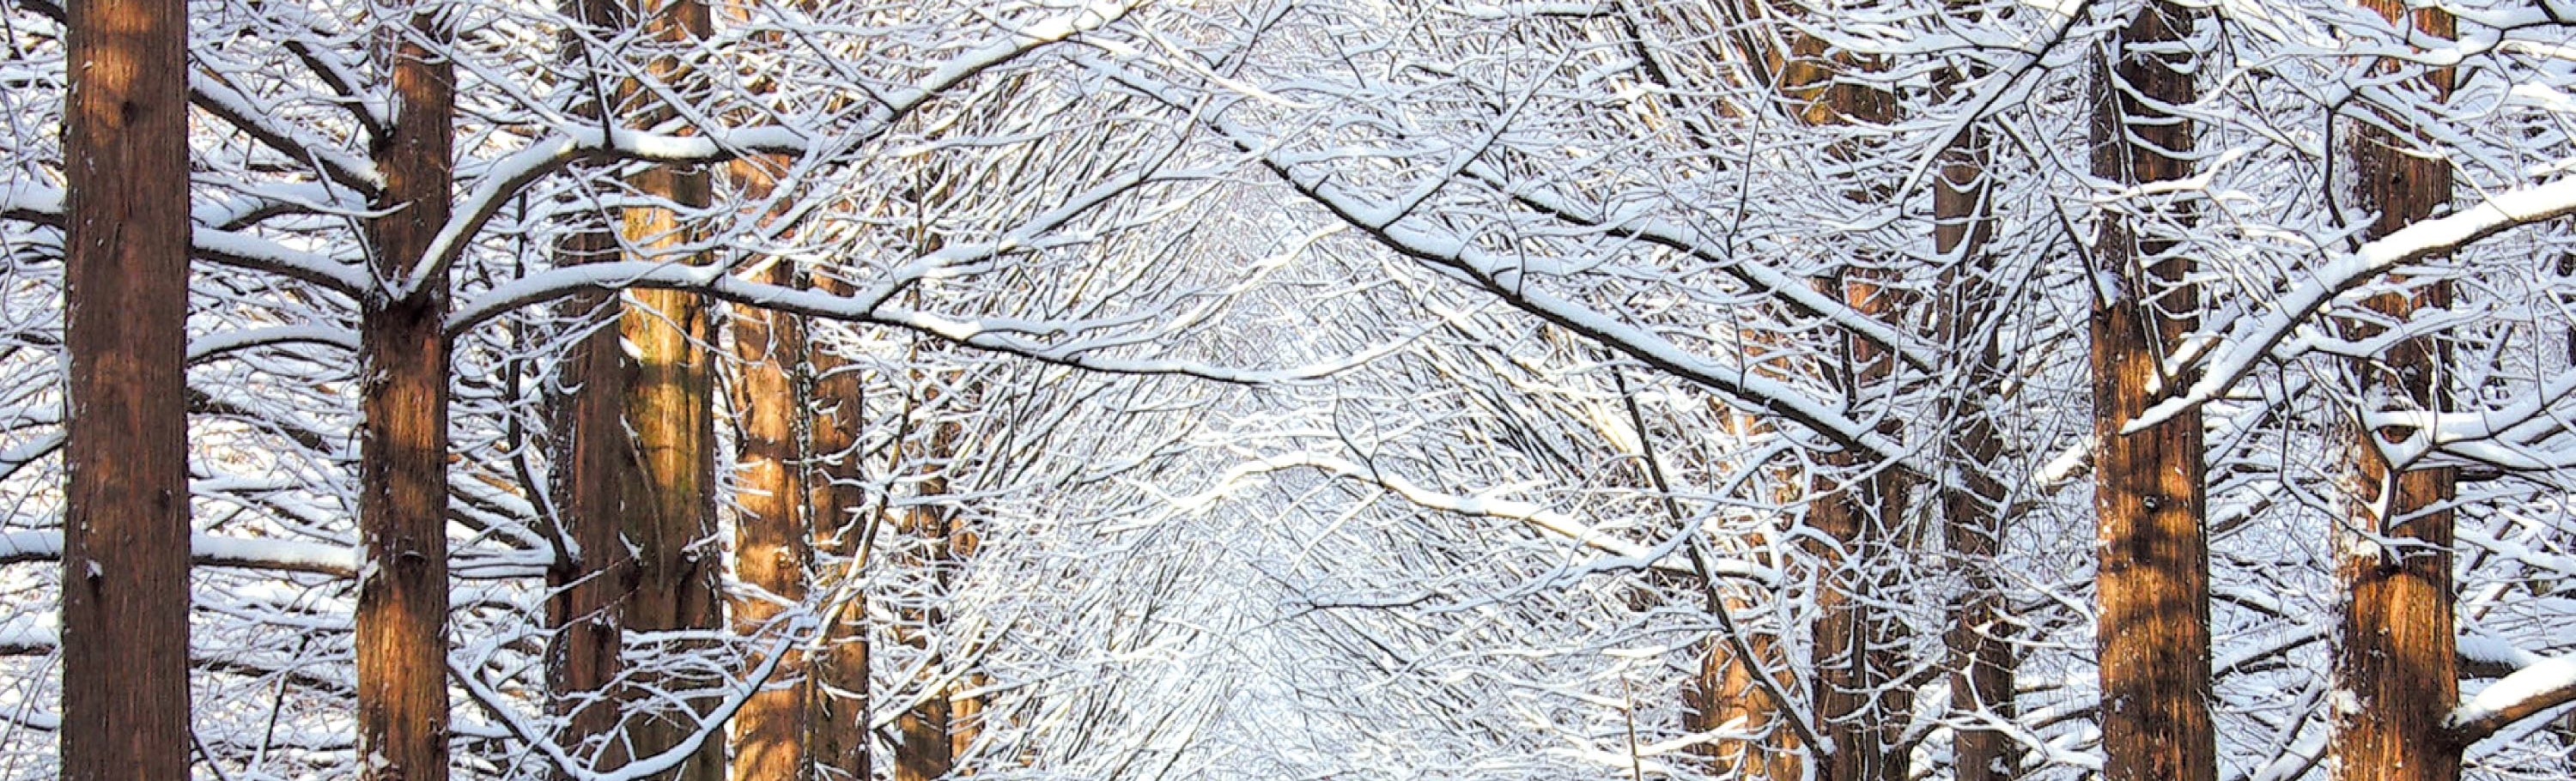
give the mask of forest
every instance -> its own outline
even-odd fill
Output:
[[[2576,0],[0,0],[0,781],[1339,781],[2551,781],[2576,769]]]

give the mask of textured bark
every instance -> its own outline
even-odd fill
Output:
[[[561,369],[563,385],[576,390],[558,393],[553,403],[557,419],[554,499],[557,533],[565,548],[548,567],[548,624],[557,631],[547,657],[548,682],[557,712],[569,718],[557,741],[578,750],[611,734],[619,725],[620,709],[607,690],[621,670],[622,626],[621,601],[631,583],[632,569],[621,532],[639,477],[630,441],[625,432],[623,389],[631,382],[635,369],[618,342],[621,334],[599,315],[614,312],[615,294],[601,293],[573,296],[566,307],[587,332],[574,342]],[[617,241],[603,230],[576,233],[564,244],[563,262],[616,259]],[[590,762],[599,769],[614,767],[626,761],[615,740],[607,740]],[[558,778],[569,778],[569,769],[557,768]]]
[[[2197,318],[2198,294],[2188,279],[2194,264],[2168,236],[2190,218],[2175,208],[2146,212],[2164,225],[2140,225],[2136,214],[2105,213],[2093,257],[2098,275],[2109,278],[2090,315],[2095,416],[2099,625],[2100,725],[2106,758],[2103,781],[2214,781],[2216,766],[2211,717],[2207,562],[2202,417],[2196,409],[2130,435],[2120,430],[2155,400],[2158,389],[2188,386],[2191,376],[2163,377],[2162,360]],[[2186,40],[2199,11],[2167,0],[2152,0],[2108,42],[2107,57],[2094,63],[2093,173],[2120,185],[2169,181],[2189,177],[2194,125],[2157,107],[2190,104],[2196,97]]]
[[[625,396],[637,369],[622,347],[616,322],[620,297],[611,291],[571,295],[562,306],[565,317],[577,331],[549,403],[555,417],[553,515],[557,543],[564,548],[548,568],[547,622],[556,631],[545,662],[553,707],[568,720],[554,739],[599,770],[617,767],[628,761],[622,742],[612,739],[622,713],[610,686],[620,673],[623,632],[622,600],[632,587],[633,568],[621,530],[642,480],[625,422]],[[559,265],[619,261],[621,252],[617,234],[604,214],[578,214],[578,226],[557,248]],[[576,0],[567,11],[598,31],[625,27],[626,16],[613,0]],[[596,121],[600,107],[592,101],[576,101],[571,108],[576,115]],[[554,768],[555,779],[574,779],[572,768]]]
[[[355,632],[358,693],[358,745],[361,781],[441,781],[448,776],[448,722],[445,628],[449,591],[446,543],[448,344],[443,321],[449,299],[443,271],[418,278],[427,244],[448,218],[452,168],[454,78],[445,57],[422,43],[447,39],[438,14],[425,11],[411,17],[412,33],[393,46],[391,67],[395,123],[377,150],[376,161],[387,183],[370,228],[377,274],[418,291],[400,299],[381,294],[365,297],[360,323],[362,415],[359,514],[366,572],[360,579]]]
[[[802,360],[804,341],[801,325],[794,316],[747,307],[734,307],[730,321],[733,328],[735,411],[740,421],[734,571],[746,587],[731,600],[735,631],[747,637],[767,637],[771,622],[787,608],[803,602],[808,594],[807,576],[813,558],[803,509],[807,500],[798,423],[806,404],[790,368]],[[765,690],[751,698],[734,717],[732,777],[738,781],[791,781],[808,777],[806,744],[812,687],[800,653],[791,649]],[[792,284],[791,264],[781,262],[760,273],[760,282]]]
[[[1892,682],[1894,672],[1906,668],[1903,624],[1877,607],[1894,588],[1892,563],[1915,547],[1905,516],[1913,482],[1908,474],[1845,451],[1826,454],[1810,488],[1808,524],[1830,539],[1809,546],[1824,576],[1818,591],[1812,667],[1816,672],[1812,708],[1820,730],[1832,747],[1818,770],[1825,781],[1884,781],[1904,778],[1910,766],[1901,743],[1912,709],[1910,691]],[[1823,40],[1789,31],[1785,57],[1777,62],[1774,88],[1790,99],[1805,123],[1819,127],[1886,124],[1897,118],[1893,94],[1842,76],[1876,69],[1874,62],[1829,48]],[[1892,392],[1897,361],[1886,349],[1856,335],[1837,335],[1837,356],[1824,367],[1827,378],[1854,407]],[[1892,283],[1896,274],[1874,258],[1863,257],[1822,282],[1860,314],[1892,321],[1913,307],[1916,296]],[[1888,197],[1880,188],[1862,187],[1844,194],[1858,203],[1876,203]],[[1880,434],[1901,435],[1901,422],[1891,417],[1880,425]],[[1839,145],[1826,153],[1849,159],[1861,153]]]
[[[2345,589],[2333,667],[2335,690],[2352,698],[2334,708],[2330,769],[2337,781],[2455,781],[2463,747],[2445,739],[2443,721],[2459,700],[2452,572],[2454,470],[2389,464],[2376,441],[2378,434],[2349,425],[2348,516],[2336,549],[2336,571]],[[2446,160],[2407,155],[2408,142],[2372,125],[2359,128],[2351,147],[2354,194],[2361,210],[2378,212],[2364,236],[2377,239],[2430,216],[2452,198],[2452,172]],[[2446,410],[2448,399],[2439,379],[2449,356],[2432,338],[2398,341],[2376,360],[2353,360],[2350,371],[2358,398],[2381,398],[2425,410]],[[2419,307],[2448,307],[2452,293],[2448,283],[2433,283],[2413,294],[2383,293],[2364,302],[2388,321],[2400,321]],[[2428,10],[2412,14],[2414,27],[2442,39],[2452,36],[2452,20],[2444,13]],[[2405,2],[2365,0],[2363,4],[2402,26],[2409,15]],[[2430,72],[2418,83],[2437,100],[2449,93],[2448,69]],[[2376,323],[2352,322],[2350,337],[2368,339],[2386,331]]]
[[[1995,259],[1985,250],[1993,229],[1984,132],[1971,127],[1943,154],[1934,188],[1934,249],[1952,262],[1942,286],[1939,336],[1968,375],[1954,395],[1941,398],[1939,419],[1948,429],[1940,460],[1957,478],[1940,487],[1943,538],[1967,588],[1952,609],[1944,639],[1949,658],[1954,765],[1956,781],[2007,781],[2017,775],[2017,749],[2009,735],[1986,719],[2010,720],[2018,713],[2014,696],[2016,660],[2004,618],[2007,601],[1997,575],[2005,528],[2006,486],[1995,476],[2004,456],[1995,418],[2005,408],[2003,363],[1995,342],[1978,329],[2005,301],[1992,276]]]
[[[178,0],[91,0],[69,4],[68,96],[62,143],[67,185],[65,334],[70,362],[63,561],[61,777],[67,781],[181,781],[189,777],[190,721],[188,638],[190,526],[187,475],[185,359],[189,245],[185,6]]]
[[[919,564],[933,582],[927,590],[934,600],[944,597],[960,554],[955,544],[958,533],[953,510],[943,504],[950,488],[945,470],[953,467],[959,426],[953,422],[936,421],[919,457],[924,474],[917,484],[918,506],[896,511],[895,529],[917,539],[921,551]],[[901,741],[895,752],[895,781],[929,781],[948,774],[956,767],[957,749],[952,686],[931,683],[940,687],[897,718]],[[947,676],[949,662],[942,649],[931,646],[946,621],[946,613],[934,602],[906,613],[906,641],[928,651],[933,659],[923,667],[925,676],[935,682]]]
[[[626,628],[637,633],[721,629],[724,625],[717,581],[721,562],[709,543],[715,535],[713,393],[711,308],[701,295],[675,290],[630,290],[622,320],[623,335],[637,359],[635,382],[627,388],[625,416],[641,466],[640,495],[630,498],[625,537],[634,550],[634,586],[625,606]],[[703,258],[675,255],[693,236],[674,207],[638,206],[621,209],[623,239],[651,261],[695,264]],[[636,174],[629,183],[640,193],[687,208],[703,207],[710,202],[711,182],[704,169],[657,166]],[[712,29],[709,8],[699,0],[677,0],[640,14],[645,36],[667,44],[704,39]],[[700,728],[690,715],[666,713],[632,722],[629,732],[638,755],[652,755],[675,747]],[[670,777],[676,781],[714,781],[725,776],[724,740],[709,740]],[[649,63],[649,70],[664,83],[684,83],[692,77],[681,63],[666,58]],[[632,124],[650,126],[668,116],[666,108],[636,108]],[[701,716],[716,704],[705,700],[691,705]],[[657,98],[629,95],[640,104]]]
[[[862,454],[857,451],[865,416],[864,382],[859,369],[827,350],[813,350],[814,408],[808,447],[812,458],[808,487],[814,514],[811,525],[814,550],[830,557],[831,565],[822,571],[855,575],[851,564],[867,554],[863,547],[873,514],[868,512]],[[872,778],[872,754],[868,716],[870,689],[869,639],[865,590],[857,590],[828,622],[822,651],[809,661],[816,684],[808,723],[814,731],[809,748],[818,781],[864,781]],[[817,276],[816,287],[845,294],[846,285]]]

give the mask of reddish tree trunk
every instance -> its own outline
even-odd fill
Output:
[[[444,272],[423,274],[427,244],[448,219],[452,168],[453,74],[444,54],[423,44],[447,39],[438,15],[426,11],[411,17],[412,32],[394,46],[391,69],[396,121],[376,158],[386,182],[377,217],[369,223],[378,275],[416,290],[408,296],[370,295],[364,303],[360,328],[362,415],[359,514],[365,557],[356,618],[360,778],[364,781],[442,781],[448,776],[445,626],[449,594],[446,547],[448,342],[443,326],[448,300]]]
[[[789,607],[805,601],[812,556],[803,508],[807,500],[797,419],[806,405],[789,368],[803,360],[803,330],[794,316],[747,307],[735,307],[731,318],[736,361],[735,408],[741,425],[734,567],[738,580],[759,590],[740,594],[731,601],[736,632],[766,644],[771,621]],[[734,716],[733,778],[737,781],[792,781],[805,777],[807,724],[812,684],[803,672],[802,654],[790,651],[777,676]],[[791,284],[790,264],[781,262],[761,274],[761,282]]]
[[[864,417],[864,382],[859,370],[826,350],[813,352],[815,409],[809,446],[815,461],[809,477],[815,549],[838,559],[828,572],[852,574],[851,562],[868,554],[863,548],[869,527],[863,461],[857,449]],[[864,781],[873,778],[870,728],[867,722],[870,690],[869,639],[864,591],[850,594],[846,603],[828,619],[824,649],[811,663],[816,686],[809,723],[814,732],[809,748],[815,765],[817,781]],[[846,294],[846,286],[829,280],[817,280],[817,287]]]
[[[190,238],[187,129],[185,4],[176,0],[90,0],[69,3],[67,69],[70,90],[62,139],[67,192],[65,328],[70,364],[62,631],[63,687],[60,772],[67,781],[181,781],[189,777],[190,717],[188,638],[190,528],[184,372]]]
[[[2193,323],[2199,304],[2196,288],[2188,279],[2194,264],[2169,237],[2146,235],[2123,214],[2105,214],[2094,257],[2097,274],[2108,279],[2090,317],[2097,457],[2100,722],[2106,756],[2104,781],[2214,781],[2216,766],[2209,697],[2210,676],[2202,418],[2196,409],[2139,432],[2124,435],[2122,429],[2156,400],[2159,389],[2186,386],[2192,378],[2163,376],[2163,360]],[[2186,41],[2200,11],[2168,0],[2152,0],[2110,42],[2109,61],[2095,63],[2094,174],[2123,185],[2169,181],[2190,176],[2193,124],[2158,107],[2191,104],[2196,98]],[[2187,214],[2162,213],[2165,222],[2187,221]]]
[[[2452,572],[2454,469],[2390,465],[2378,446],[2376,433],[2352,426],[2346,503],[2350,512],[2336,549],[2336,571],[2346,590],[2334,658],[2335,690],[2353,698],[2333,709],[2332,771],[2337,781],[2455,781],[2463,749],[2445,737],[2442,722],[2459,701]],[[2405,154],[2408,142],[2372,125],[2357,131],[2352,146],[2354,189],[2361,209],[2378,213],[2365,236],[2380,238],[2430,216],[2452,197],[2452,170],[2445,160]],[[2448,397],[2438,380],[2448,355],[2435,339],[2400,340],[2376,361],[2354,360],[2351,369],[2358,398],[2388,397],[2422,410],[2445,410]],[[2410,296],[2391,292],[2367,299],[2366,306],[2396,322],[2420,307],[2447,307],[2452,294],[2447,283],[2435,283]],[[2454,27],[2448,15],[2429,10],[2413,13],[2413,26],[2436,37],[2450,38]],[[2409,14],[2406,3],[2395,0],[2363,0],[2365,5],[2403,26]],[[2448,94],[2450,72],[2436,69],[2420,81],[2436,100]],[[2373,338],[2386,329],[2372,323],[2354,322],[2352,338]]]

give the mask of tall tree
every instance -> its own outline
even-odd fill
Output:
[[[569,295],[559,307],[572,335],[549,400],[554,426],[552,536],[556,550],[548,569],[547,623],[556,631],[546,661],[550,700],[566,724],[555,740],[577,756],[596,743],[586,758],[594,769],[610,769],[626,762],[622,742],[612,739],[624,714],[609,689],[622,670],[623,600],[632,588],[634,570],[623,528],[641,491],[641,470],[625,420],[626,390],[635,382],[636,363],[623,347],[619,322],[623,296],[615,291],[591,291]],[[617,112],[595,75],[581,66],[595,57],[578,49],[581,38],[602,39],[631,26],[631,14],[617,0],[572,0],[566,10],[570,21],[587,29],[566,35],[566,68],[591,78],[568,80],[572,115],[597,123]],[[559,266],[621,261],[621,246],[609,212],[582,209],[566,217],[574,224],[555,249]],[[555,768],[558,780],[577,777],[576,768]]]
[[[68,94],[61,141],[67,185],[65,326],[70,368],[62,591],[63,711],[59,730],[65,781],[178,781],[189,777],[190,723],[189,670],[190,536],[185,367],[190,239],[186,3],[181,0],[90,0],[69,4]]]
[[[2189,385],[2191,376],[2169,376],[2164,359],[2196,321],[2200,303],[2191,260],[2177,236],[2190,219],[2187,211],[2146,198],[2140,206],[2103,213],[2091,260],[2099,283],[2089,320],[2096,457],[2100,719],[2107,781],[2214,781],[2216,768],[2210,697],[2210,641],[2202,418],[2196,409],[2137,431],[2124,430],[2166,390]],[[2193,174],[2194,123],[2171,110],[2197,100],[2192,42],[2201,9],[2171,0],[2148,0],[2107,39],[2093,63],[2092,165],[2095,176],[2123,186],[2173,181]]]
[[[1943,540],[1966,587],[1952,607],[1944,640],[1949,657],[1954,772],[1958,781],[2006,781],[2016,775],[2016,750],[2009,732],[1988,721],[2015,718],[2015,652],[2008,639],[2007,600],[1997,568],[2005,533],[2007,488],[1997,474],[2005,455],[1997,418],[2004,413],[2006,377],[1996,337],[1989,330],[1993,316],[2010,304],[1996,276],[1998,259],[1989,246],[1993,236],[1994,180],[1987,169],[1992,157],[1985,128],[1972,122],[1942,151],[1933,183],[1933,249],[1943,268],[1934,329],[1939,342],[1957,359],[1952,365],[1963,373],[1940,398],[1935,418],[1944,422],[1938,464],[1956,479],[1940,481],[1937,488]],[[1957,96],[1967,73],[1948,70],[1935,78],[1937,98]]]
[[[362,428],[358,508],[365,559],[356,614],[359,776],[362,781],[443,781],[448,775],[447,633],[449,599],[447,546],[449,338],[444,326],[449,297],[445,267],[428,257],[434,237],[449,221],[455,84],[450,56],[442,50],[452,17],[441,4],[425,3],[403,10],[408,30],[389,49],[393,124],[378,144],[376,162],[385,184],[369,225],[376,275],[389,286],[364,297],[359,328]]]
[[[745,586],[729,600],[736,632],[752,638],[777,629],[770,624],[789,609],[806,602],[813,555],[807,508],[806,457],[799,419],[805,414],[806,398],[795,373],[804,369],[806,350],[803,323],[791,314],[738,305],[730,311],[733,407],[737,420],[736,530],[733,557],[734,576]],[[785,672],[745,703],[734,719],[732,777],[738,781],[791,781],[806,778],[812,678],[802,673],[804,654],[791,648],[780,665]],[[773,183],[748,160],[733,164],[746,195],[765,196]],[[776,257],[753,277],[772,284],[797,284],[796,264]]]
[[[2448,409],[2448,350],[2433,336],[2399,339],[2378,356],[2351,359],[2347,374],[2359,404],[2347,426],[2346,517],[2338,530],[2334,567],[2344,591],[2333,664],[2334,689],[2352,696],[2351,707],[2333,707],[2332,771],[2337,781],[2455,781],[2463,749],[2444,733],[2444,721],[2459,700],[2453,585],[2454,468],[2390,462],[2381,432],[2358,420],[2377,400],[2434,413]],[[2349,143],[2352,196],[2361,211],[2374,213],[2363,238],[2378,240],[2429,217],[2452,198],[2453,176],[2449,160],[2411,151],[2424,137],[2410,119],[2422,114],[2397,108],[2355,124]],[[2362,304],[2377,317],[2351,318],[2346,325],[2356,341],[2376,338],[2420,309],[2451,306],[2451,283],[2437,280],[2371,296]],[[2455,35],[2450,14],[2430,8],[2412,12],[2403,0],[2362,0],[2364,5],[2399,27],[2444,39]],[[2451,69],[2435,67],[2412,81],[2426,102],[2439,103],[2449,96]]]
[[[630,500],[625,535],[635,554],[634,586],[625,608],[626,628],[640,633],[720,629],[719,560],[709,542],[715,534],[713,365],[708,347],[713,341],[712,308],[701,294],[684,290],[631,290],[620,326],[639,366],[626,395],[625,417],[641,467],[639,495]],[[631,177],[630,186],[655,202],[621,209],[623,241],[649,260],[666,263],[703,264],[692,246],[699,235],[682,215],[710,204],[711,180],[703,165],[668,164],[649,167]],[[674,0],[656,5],[646,0],[634,0],[644,46],[652,46],[645,71],[658,82],[676,85],[694,78],[690,54],[711,34],[712,16],[704,0]],[[638,755],[654,754],[678,745],[701,728],[694,717],[678,714],[648,720],[633,729]],[[679,781],[712,781],[725,775],[723,740],[706,740],[675,777]],[[630,94],[634,121],[648,128],[676,116],[657,93]]]
[[[845,578],[858,576],[858,565],[866,561],[875,514],[869,512],[860,432],[866,424],[864,376],[858,366],[828,349],[812,349],[814,413],[807,448],[812,459],[807,478],[810,496],[812,547],[818,559],[837,565],[827,569]],[[872,777],[872,727],[869,722],[870,694],[870,640],[865,589],[851,588],[836,580],[831,585],[849,591],[839,609],[824,617],[822,648],[808,663],[814,680],[807,723],[813,732],[808,747],[817,781],[869,781]],[[817,288],[846,292],[847,284],[818,274]]]

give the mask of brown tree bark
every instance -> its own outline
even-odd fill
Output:
[[[1905,669],[1903,625],[1876,607],[1894,587],[1890,563],[1917,546],[1905,518],[1914,480],[1890,465],[1869,463],[1848,451],[1825,454],[1811,484],[1808,523],[1831,540],[1808,546],[1824,574],[1816,600],[1820,616],[1814,627],[1812,711],[1830,748],[1818,775],[1826,781],[1902,781],[1910,767],[1901,740],[1912,711],[1910,691],[1892,681],[1894,671]],[[1789,31],[1786,49],[1776,56],[1774,86],[1811,126],[1884,125],[1898,114],[1892,93],[1847,77],[1876,69],[1875,62],[1829,48],[1825,40]],[[1853,406],[1892,392],[1897,360],[1885,348],[1855,335],[1841,334],[1823,372]],[[1865,256],[1821,282],[1858,312],[1891,322],[1913,307],[1916,296],[1895,283],[1896,272]],[[1858,203],[1885,201],[1884,187],[1858,187],[1844,194]],[[1857,150],[1840,144],[1827,153],[1846,159],[1858,157]],[[1901,422],[1891,417],[1882,424],[1880,432],[1900,436]]]
[[[424,43],[448,40],[440,15],[424,8],[410,17],[411,33],[392,46],[391,76],[396,123],[378,145],[376,161],[386,181],[376,217],[368,223],[377,275],[413,290],[409,295],[375,294],[363,301],[360,327],[362,416],[359,513],[366,572],[360,577],[356,624],[360,777],[364,781],[441,781],[448,776],[448,722],[445,627],[449,602],[446,532],[449,343],[444,328],[448,297],[445,273],[425,268],[424,251],[449,216],[455,79],[445,54]]]
[[[813,352],[815,408],[808,448],[814,460],[809,476],[815,550],[840,560],[830,571],[856,575],[853,562],[868,555],[865,548],[873,514],[868,512],[859,436],[865,422],[863,377],[859,369],[825,349]],[[816,685],[807,722],[814,731],[809,746],[817,781],[866,781],[872,778],[871,730],[868,721],[870,689],[870,652],[865,592],[859,589],[828,619],[823,651],[809,662]],[[845,291],[846,285],[818,276],[817,287]]]
[[[2007,781],[2017,775],[2017,750],[2008,733],[1989,724],[1987,718],[2009,720],[2017,714],[2014,692],[2017,659],[2008,636],[2005,593],[1997,575],[2005,528],[2007,489],[1993,472],[2004,456],[1995,418],[2003,408],[2004,368],[1995,340],[1978,330],[2003,303],[1993,278],[1994,258],[1985,250],[1992,232],[1987,142],[1984,132],[1971,126],[1943,153],[1934,187],[1934,249],[1949,262],[1939,309],[1939,337],[1967,375],[1953,396],[1942,398],[1936,418],[1949,427],[1939,460],[1959,478],[1942,483],[1938,499],[1943,520],[1943,539],[1967,587],[1952,611],[1944,640],[1950,656],[1953,763],[1957,781]],[[1943,81],[1935,86],[1947,96],[1954,85]]]
[[[625,415],[641,467],[640,495],[630,498],[625,535],[634,552],[634,585],[625,607],[626,628],[637,633],[719,629],[724,625],[718,588],[719,560],[709,543],[715,535],[713,376],[708,346],[713,336],[711,307],[699,294],[673,290],[630,290],[621,328],[637,359],[635,382],[627,388]],[[623,240],[651,261],[701,263],[701,258],[676,256],[694,237],[674,207],[636,206],[621,210]],[[678,0],[665,4],[643,3],[636,12],[647,38],[666,46],[705,39],[713,22],[704,0]],[[703,169],[656,166],[635,175],[630,183],[639,193],[685,208],[702,208],[711,201],[711,180]],[[666,714],[629,725],[637,755],[653,755],[677,746],[699,729],[696,718],[683,714]],[[723,740],[709,740],[671,777],[677,781],[718,781],[726,773]],[[648,70],[664,83],[681,83],[693,78],[684,64],[668,56],[648,63]],[[650,126],[671,115],[668,109],[640,105],[635,123]],[[627,99],[642,102],[657,98],[631,94]],[[712,702],[692,705],[702,715]]]
[[[2197,287],[2188,280],[2194,264],[2172,237],[2172,224],[2189,220],[2179,209],[2147,210],[2148,220],[2116,212],[2104,214],[2092,261],[2103,283],[2090,317],[2096,438],[2100,710],[2105,781],[2214,781],[2216,766],[2209,697],[2210,648],[2202,418],[2196,409],[2135,433],[2121,432],[2165,388],[2186,386],[2193,378],[2164,376],[2163,359],[2197,320]],[[2170,0],[2151,0],[2109,40],[2094,72],[2093,173],[2121,185],[2173,181],[2192,174],[2193,123],[2160,107],[2190,104],[2197,98],[2186,41],[2201,12]]]
[[[549,403],[555,417],[553,514],[558,555],[548,568],[548,623],[556,633],[545,662],[554,708],[568,720],[555,739],[576,757],[598,744],[586,758],[594,769],[612,769],[630,760],[613,737],[624,713],[610,688],[622,669],[623,599],[632,587],[633,569],[622,532],[632,508],[627,503],[641,492],[639,464],[625,424],[626,393],[635,380],[636,367],[623,348],[617,322],[622,297],[613,291],[571,295],[561,307],[565,318],[576,331]],[[618,261],[622,253],[617,233],[606,214],[579,214],[580,225],[557,247],[558,263],[566,265]],[[598,34],[629,26],[628,16],[615,0],[573,0],[566,11]],[[595,100],[576,100],[572,113],[597,122],[605,108]],[[569,781],[574,768],[555,768],[555,778]]]
[[[2334,707],[2330,770],[2338,781],[2455,781],[2464,747],[2446,738],[2442,723],[2459,701],[2452,575],[2454,469],[2390,464],[2379,445],[2379,433],[2350,424],[2347,516],[2336,551],[2336,572],[2345,589],[2333,667],[2335,690],[2353,699]],[[2350,148],[2357,206],[2377,214],[2364,236],[2377,239],[2426,218],[2451,200],[2452,170],[2445,159],[2408,155],[2409,142],[2371,124],[2356,131]],[[2434,338],[2402,339],[2376,360],[2358,359],[2350,363],[2357,397],[2382,396],[2422,410],[2446,410],[2448,399],[2440,379],[2448,353]],[[2408,294],[2384,293],[2365,300],[2366,308],[2399,322],[2420,307],[2448,307],[2452,294],[2449,284],[2436,282]],[[2363,0],[2363,4],[2392,21],[2444,39],[2453,36],[2450,16],[2430,9],[2410,14],[2403,0]],[[2434,101],[2447,96],[2452,81],[2449,69],[2436,69],[2417,81]],[[2353,338],[2372,338],[2387,330],[2377,322],[2348,322]]]
[[[959,425],[949,421],[935,421],[920,454],[923,474],[915,493],[923,504],[896,511],[895,529],[916,538],[921,550],[919,562],[932,583],[926,590],[933,598],[944,597],[951,571],[957,566],[956,529],[953,510],[941,503],[950,492],[946,470],[953,467]],[[930,781],[946,775],[956,768],[957,748],[951,685],[926,683],[940,687],[898,717],[897,724],[902,740],[895,750],[895,781]],[[906,621],[912,626],[907,640],[935,656],[924,668],[933,680],[945,677],[948,661],[940,649],[929,646],[946,620],[946,611],[934,603],[907,612]]]
[[[734,566],[737,579],[759,591],[736,594],[731,602],[734,625],[741,636],[761,638],[771,622],[788,608],[805,601],[813,558],[805,515],[804,454],[797,424],[806,404],[790,368],[803,362],[804,337],[797,317],[739,305],[732,310],[735,408],[740,421]],[[791,649],[780,665],[780,674],[735,714],[732,777],[737,781],[793,781],[808,777],[807,739],[812,683],[803,672],[802,654]],[[759,281],[782,285],[794,282],[791,264],[779,261],[758,275]]]
[[[68,92],[62,140],[67,191],[65,332],[70,361],[63,560],[61,777],[67,781],[181,781],[189,777],[190,721],[188,642],[190,524],[184,375],[190,241],[187,128],[185,3],[175,0],[92,0],[68,4]]]

